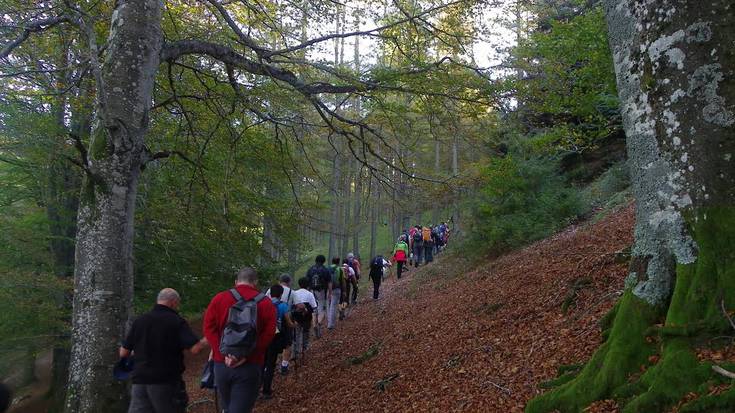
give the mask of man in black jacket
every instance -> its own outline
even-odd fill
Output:
[[[307,270],[306,278],[308,278],[310,286],[310,290],[315,296],[317,303],[317,309],[315,309],[315,316],[314,331],[317,338],[321,337],[321,328],[326,318],[328,304],[332,286],[332,278],[329,269],[325,266],[326,258],[322,255],[318,255],[315,259],[315,264]]]
[[[177,312],[180,302],[180,295],[172,288],[165,288],[157,295],[157,303],[151,311],[142,315],[135,320],[127,336],[119,350],[119,354],[122,359],[132,356],[134,361],[132,376],[131,402],[128,413],[180,413],[185,411],[188,400],[182,376],[185,369],[183,351],[188,349],[195,355],[206,345],[206,340],[198,338],[192,331],[189,325]]]

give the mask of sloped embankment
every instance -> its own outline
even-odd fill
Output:
[[[496,259],[470,265],[457,258],[447,257],[419,271],[411,271],[401,281],[390,280],[385,286],[385,298],[376,302],[369,300],[361,302],[348,319],[323,338],[315,341],[305,364],[294,374],[276,379],[274,400],[258,402],[257,411],[359,412],[448,411],[521,412],[528,399],[542,391],[539,384],[556,376],[558,366],[585,362],[601,341],[597,322],[612,306],[622,289],[627,270],[616,253],[632,244],[633,207],[628,205],[597,223],[572,227],[550,238]],[[200,364],[190,366],[191,382],[200,370]],[[192,394],[192,402],[212,395],[199,392]],[[201,411],[211,411],[212,407],[203,405]]]

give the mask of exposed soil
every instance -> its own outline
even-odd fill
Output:
[[[362,300],[346,320],[320,340],[314,340],[304,365],[286,377],[276,376],[274,400],[257,402],[256,411],[350,412],[445,411],[521,412],[529,398],[543,391],[538,384],[556,377],[558,366],[585,362],[599,345],[600,333],[596,322],[612,307],[622,290],[628,266],[617,253],[632,244],[633,206],[626,206],[594,224],[574,226],[550,238],[513,253],[466,268],[463,260],[448,256],[423,269],[410,271],[401,281],[387,280],[381,301],[366,299],[369,292],[363,289]],[[187,374],[193,412],[214,412],[212,391],[198,390],[198,377],[206,355],[189,359]],[[367,359],[357,365],[349,358],[362,356]],[[371,347],[379,349],[372,358],[366,353]],[[566,314],[561,308],[566,300],[568,307]]]

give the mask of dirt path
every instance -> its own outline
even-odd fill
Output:
[[[527,400],[540,392],[538,384],[555,376],[558,365],[584,363],[599,343],[600,336],[597,322],[613,305],[627,272],[626,263],[616,263],[616,253],[632,244],[633,207],[629,206],[614,213],[594,225],[575,227],[521,250],[467,269],[461,260],[449,257],[418,271],[412,270],[401,281],[389,280],[385,285],[385,297],[380,301],[365,300],[368,291],[362,290],[363,300],[346,321],[313,345],[306,362],[295,374],[275,378],[275,399],[257,402],[256,411],[350,412],[445,411],[521,412]],[[211,392],[201,392],[194,386],[204,360],[196,359],[189,363],[187,378],[195,405],[192,412],[214,412],[213,404],[202,401],[213,398]],[[372,347],[378,353],[359,364],[350,363],[350,357],[365,356]],[[572,304],[565,315],[561,308],[565,300]]]

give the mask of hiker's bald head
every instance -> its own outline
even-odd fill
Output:
[[[180,297],[179,293],[175,290],[171,288],[163,288],[159,293],[157,297],[157,304],[163,305],[167,306],[171,308],[178,308],[180,301]]]

